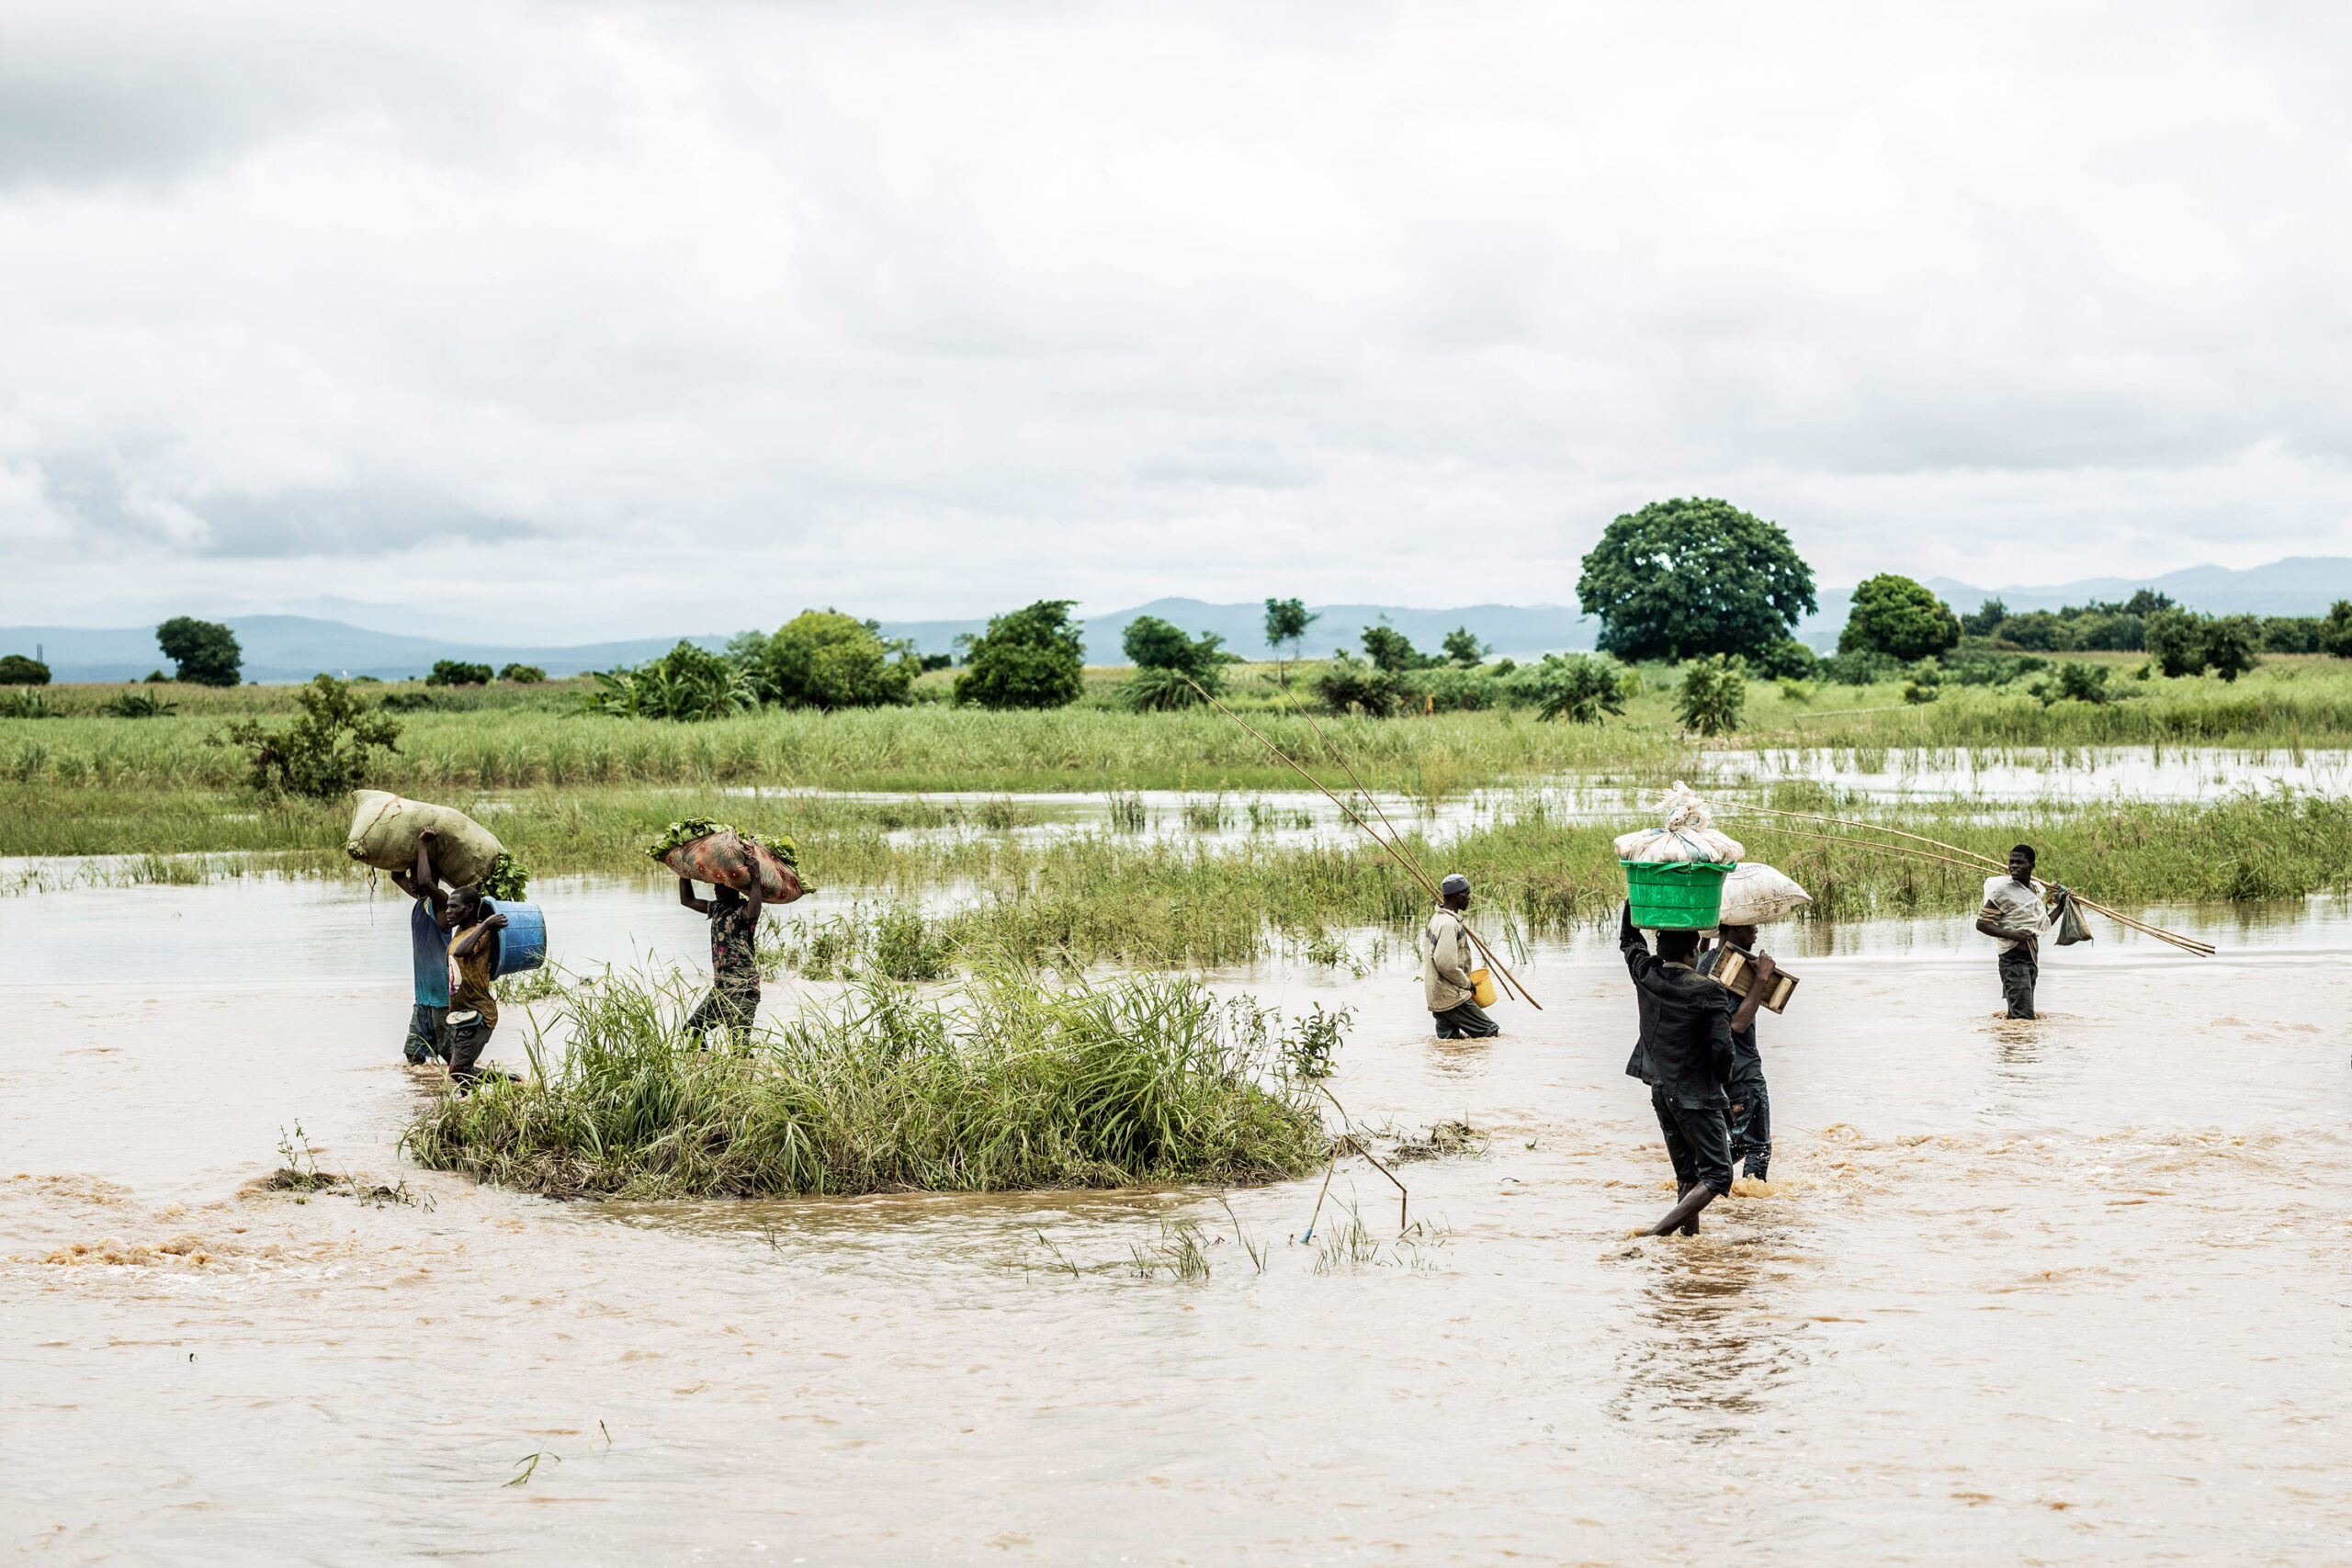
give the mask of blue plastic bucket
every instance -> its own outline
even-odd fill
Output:
[[[502,932],[496,974],[501,976],[543,966],[546,959],[547,939],[544,913],[539,906],[527,901],[486,900],[492,912],[505,915],[509,923]]]

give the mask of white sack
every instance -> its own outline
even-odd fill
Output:
[[[1745,859],[1744,845],[1712,828],[1712,813],[1704,801],[1679,780],[1659,804],[1661,827],[1641,829],[1620,836],[1613,841],[1619,860],[1650,863],[1695,862],[1735,863]]]
[[[413,869],[420,833],[429,827],[439,833],[434,858],[435,873],[454,886],[469,886],[487,874],[503,847],[495,835],[458,809],[412,800],[378,790],[355,791],[355,813],[345,852],[356,862],[387,871]]]
[[[1781,919],[1801,905],[1812,902],[1809,895],[1794,881],[1778,870],[1761,863],[1743,862],[1724,878],[1719,924],[1757,927]]]

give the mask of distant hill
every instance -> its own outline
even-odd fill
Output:
[[[247,679],[271,682],[306,680],[320,671],[393,679],[423,676],[438,659],[537,664],[556,677],[642,661],[667,650],[681,638],[672,636],[573,645],[501,645],[373,631],[334,620],[286,615],[230,616],[243,647]],[[2294,558],[2244,570],[2208,565],[2145,578],[2109,577],[2055,585],[1982,589],[1942,577],[1927,584],[1958,612],[1972,613],[1985,598],[1999,597],[2011,610],[2049,609],[2092,600],[2121,600],[2146,586],[2192,608],[2212,614],[2317,615],[2339,599],[2352,599],[2352,558]],[[1519,657],[1593,647],[1599,623],[1567,606],[1484,604],[1442,609],[1346,603],[1309,607],[1317,616],[1303,644],[1306,657],[1326,657],[1338,646],[1356,647],[1363,627],[1385,620],[1425,651],[1436,651],[1445,633],[1464,625],[1497,654]],[[105,629],[17,626],[0,629],[0,653],[40,651],[58,681],[130,681],[164,663],[149,626]],[[1169,598],[1086,619],[1085,640],[1089,663],[1123,664],[1122,637],[1136,616],[1155,615],[1191,633],[1216,632],[1232,650],[1252,660],[1274,657],[1262,639],[1262,605]],[[911,638],[924,653],[951,653],[956,637],[986,630],[980,619],[882,622],[886,637]],[[1851,589],[1822,590],[1819,613],[1801,624],[1797,636],[1817,649],[1833,649],[1850,605]],[[701,632],[684,639],[713,649],[724,647],[728,634]]]

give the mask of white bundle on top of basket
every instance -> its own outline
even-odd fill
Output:
[[[1745,845],[1713,828],[1710,807],[1685,784],[1678,780],[1659,804],[1662,823],[1658,828],[1639,829],[1619,836],[1613,842],[1620,861],[1646,863],[1702,862],[1729,864],[1745,859]]]

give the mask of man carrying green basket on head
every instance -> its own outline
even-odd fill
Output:
[[[1423,933],[1425,996],[1439,1039],[1491,1038],[1500,1034],[1499,1027],[1476,1001],[1473,943],[1461,916],[1471,903],[1470,883],[1464,875],[1451,873],[1440,884],[1441,901]]]
[[[1700,1211],[1732,1187],[1727,1089],[1736,1060],[1729,1017],[1721,1001],[1722,990],[1692,966],[1700,938],[1697,930],[1660,929],[1654,955],[1627,902],[1621,925],[1621,949],[1636,991],[1639,1034],[1625,1072],[1650,1086],[1652,1104],[1674,1168],[1679,1202],[1646,1234],[1698,1234]]]

